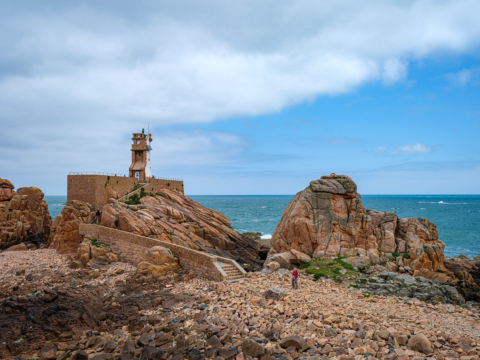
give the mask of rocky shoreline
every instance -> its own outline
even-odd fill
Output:
[[[52,223],[43,201],[43,194],[38,188],[22,188],[15,193],[13,185],[5,179],[0,182],[0,233],[9,247],[0,253],[0,358],[10,359],[79,360],[236,359],[408,360],[435,359],[479,360],[480,351],[479,287],[480,257],[443,259],[444,244],[439,240],[435,224],[421,218],[399,219],[395,214],[363,209],[355,184],[349,177],[332,175],[315,181],[289,205],[268,246],[248,237],[261,239],[261,234],[240,234],[234,231],[226,217],[181,195],[167,190],[142,197],[138,205],[127,205],[111,199],[104,208],[101,225],[113,228],[116,222],[121,230],[237,260],[248,272],[245,280],[216,282],[201,279],[202,274],[184,270],[180,260],[163,247],[152,247],[146,250],[142,261],[133,265],[89,236],[80,236],[78,225],[90,223],[95,218],[92,205],[78,201],[69,202]],[[294,267],[300,269],[299,291],[291,290],[289,271]],[[314,210],[306,218],[308,207]]]
[[[432,305],[417,299],[378,295],[367,296],[357,289],[340,286],[331,280],[316,281],[301,269],[298,292],[291,289],[289,274],[283,271],[265,275],[259,272],[249,273],[248,278],[236,283],[218,283],[195,278],[194,274],[173,273],[162,281],[137,283],[135,266],[119,262],[105,263],[93,261],[84,269],[69,269],[70,259],[53,250],[0,253],[0,281],[5,298],[0,299],[0,353],[3,358],[14,359],[180,359],[333,359],[421,359],[426,358],[476,360],[480,352],[480,316],[476,309],[469,310],[456,305],[440,304]]]

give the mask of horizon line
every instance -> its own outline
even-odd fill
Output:
[[[480,194],[365,194],[361,194],[362,198],[364,196],[480,196]],[[297,194],[191,194],[183,196],[240,196],[294,196]],[[45,196],[68,196],[66,195],[49,195],[45,194]]]

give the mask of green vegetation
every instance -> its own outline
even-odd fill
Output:
[[[110,176],[107,176],[107,180],[109,181],[110,180]]]
[[[340,274],[340,271],[343,269],[339,267],[337,267],[332,270],[332,271],[336,273]]]
[[[300,265],[299,270],[307,269],[310,265],[310,263],[308,263]]]
[[[343,261],[344,257],[338,257],[333,260],[321,258],[313,259],[308,263],[304,264],[299,267],[300,270],[306,270],[306,272],[313,275],[315,279],[322,277],[331,278],[335,280],[340,280],[343,278],[347,278],[353,275],[358,275],[359,272],[353,270],[353,266]],[[340,272],[342,269],[346,269],[346,273],[342,275]]]
[[[364,298],[369,298],[371,295],[369,293],[365,293],[363,294]]]
[[[91,240],[92,247],[93,246],[100,248],[102,247],[102,244],[98,243],[97,238],[96,240],[95,238]]]
[[[141,204],[139,195],[136,193],[129,197],[129,200],[125,201],[125,204],[130,205],[136,205]]]
[[[321,277],[328,277],[326,273],[322,271],[318,271],[314,273],[314,279],[317,280]]]
[[[167,183],[167,186],[170,186],[170,183]]]
[[[392,256],[395,258],[399,257],[401,255],[399,253],[394,251],[393,253],[392,251]]]
[[[411,257],[408,253],[404,253],[403,256],[403,258],[408,259],[412,258]]]
[[[145,187],[141,187],[140,192],[140,194],[135,193],[129,197],[129,200],[125,201],[125,204],[130,205],[137,205],[141,204],[140,199],[146,196],[153,196],[153,194],[149,193],[146,192],[144,188]]]

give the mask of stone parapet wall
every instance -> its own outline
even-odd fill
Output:
[[[89,203],[94,206],[95,210],[104,208],[102,207],[107,204],[109,198],[113,197],[120,198],[132,192],[138,183],[137,179],[132,177],[97,175],[67,175],[67,203],[73,200],[78,200]],[[149,184],[144,186],[146,191],[155,193],[162,189],[178,190],[182,194],[184,194],[183,185],[183,181],[158,179],[149,179]],[[140,192],[140,188],[136,191]]]
[[[225,274],[219,268],[218,262],[228,263],[234,265],[243,273],[245,273],[244,269],[240,267],[236,261],[194,250],[178,245],[142,236],[119,230],[97,225],[80,224],[79,231],[81,235],[96,238],[99,243],[103,243],[109,246],[112,252],[114,252],[121,260],[135,264],[143,260],[146,249],[156,246],[161,246],[169,249],[173,254],[179,258],[179,263],[184,269],[194,271],[197,276],[203,278],[215,281],[221,281],[226,279]]]

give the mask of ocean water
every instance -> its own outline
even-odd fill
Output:
[[[381,211],[393,211],[400,217],[421,217],[426,218],[435,223],[439,231],[439,238],[446,243],[445,255],[450,257],[462,254],[472,257],[480,254],[480,195],[467,196],[463,195],[372,195],[363,195],[362,199],[363,205],[368,209],[373,209]],[[194,200],[206,207],[216,210],[228,217],[234,229],[240,232],[261,232],[265,238],[271,237],[286,207],[293,198],[292,196],[189,196]],[[45,196],[52,218],[59,214],[66,201],[66,196]]]

